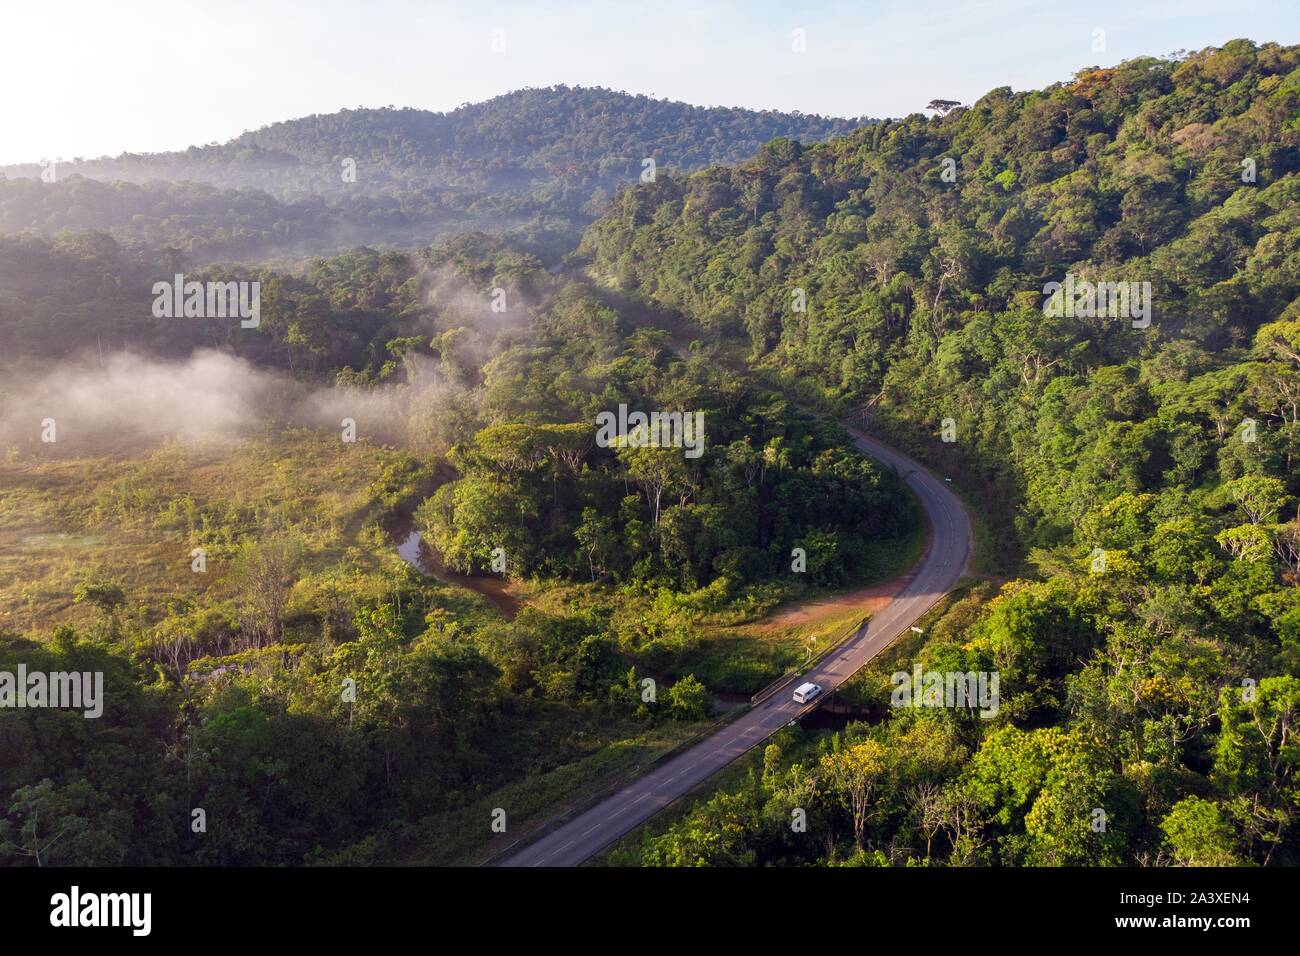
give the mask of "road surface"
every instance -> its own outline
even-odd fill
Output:
[[[896,597],[838,649],[744,715],[610,797],[497,863],[500,867],[577,866],[797,718],[818,705],[820,700],[803,706],[792,701],[792,689],[807,680],[820,684],[828,694],[899,636],[955,586],[965,572],[971,549],[970,520],[956,495],[920,465],[896,451],[855,430],[855,445],[870,456],[896,468],[920,501],[930,524],[929,544],[913,576]]]

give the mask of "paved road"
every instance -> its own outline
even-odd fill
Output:
[[[818,704],[796,705],[791,698],[792,689],[807,679],[818,683],[829,693],[911,626],[959,581],[966,568],[971,548],[970,522],[962,504],[945,484],[906,456],[860,433],[854,432],[855,445],[867,454],[896,468],[917,496],[928,517],[931,531],[926,551],[912,577],[896,597],[840,648],[785,688],[690,749],[673,758],[620,791],[497,864],[503,866],[577,866],[793,720]]]

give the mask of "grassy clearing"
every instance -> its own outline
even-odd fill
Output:
[[[307,432],[293,432],[230,444],[169,443],[141,454],[69,458],[14,456],[0,462],[0,630],[35,633],[63,624],[86,625],[96,616],[92,608],[72,603],[73,587],[87,578],[109,578],[124,587],[131,603],[147,616],[174,599],[219,600],[230,595],[225,580],[229,560],[243,539],[290,529],[306,543],[308,571],[363,554],[358,539],[366,522],[377,514],[376,489],[392,459],[392,451],[363,443],[349,445]],[[193,572],[191,550],[199,546],[206,551],[207,572]]]
[[[867,616],[861,608],[848,608],[820,619],[782,628],[770,628],[760,622],[733,628],[723,628],[712,631],[698,649],[687,654],[678,666],[682,673],[692,673],[712,690],[719,692],[752,694],[778,678],[789,669],[799,665],[846,637]]]

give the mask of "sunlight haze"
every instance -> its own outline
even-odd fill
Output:
[[[1081,67],[1214,44],[1236,36],[1287,43],[1300,39],[1300,8],[1283,0],[1252,3],[1247,14],[1203,0],[1174,0],[1137,7],[1113,0],[1076,4],[1003,0],[834,3],[723,2],[705,5],[578,0],[540,6],[523,2],[447,3],[377,0],[363,12],[340,2],[137,2],[112,10],[93,0],[72,0],[57,7],[28,3],[5,10],[6,50],[0,69],[8,100],[0,163],[172,150],[226,139],[273,122],[353,107],[394,105],[445,111],[523,87],[558,84],[602,86],[693,103],[849,116],[899,116],[918,111],[935,96],[970,102],[997,86],[1028,89],[1064,80]],[[792,52],[794,30],[805,30],[806,53]],[[1105,30],[1105,52],[1093,52],[1094,29]],[[504,31],[505,51],[492,52],[493,30]]]

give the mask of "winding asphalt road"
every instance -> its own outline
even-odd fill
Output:
[[[820,704],[820,700],[803,706],[792,701],[792,688],[808,680],[819,684],[829,693],[903,633],[953,587],[964,574],[971,551],[971,528],[969,518],[956,495],[915,461],[859,432],[853,431],[854,442],[861,451],[896,469],[915,493],[928,517],[930,532],[926,551],[906,584],[892,600],[839,648],[747,713],[608,798],[500,861],[497,865],[517,867],[577,866],[797,718]]]

